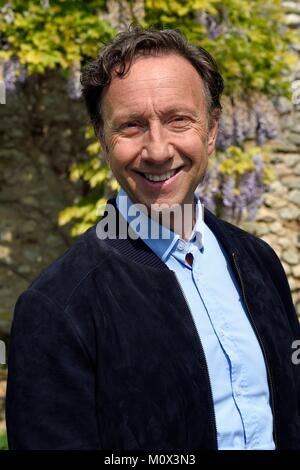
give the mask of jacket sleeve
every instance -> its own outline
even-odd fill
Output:
[[[300,418],[300,354],[299,350],[300,344],[300,323],[294,306],[290,288],[286,274],[279,258],[275,252],[267,243],[263,242],[268,251],[268,257],[263,257],[265,265],[272,268],[271,272],[273,281],[276,287],[285,309],[286,314],[291,328],[293,340],[293,344],[291,344],[291,361],[293,363],[295,375],[297,393],[298,405],[298,414]],[[296,362],[292,360],[294,353],[296,353]]]
[[[294,306],[290,288],[286,274],[279,258],[273,249],[268,245],[269,251],[269,255],[271,258],[266,266],[272,266],[272,277],[273,281],[277,288],[277,290],[285,307],[285,308],[290,325],[294,335],[295,339],[300,339],[300,325],[298,317]]]
[[[15,309],[8,351],[8,374],[6,404],[6,414],[9,448],[18,450],[37,449],[101,449],[96,411],[95,376],[93,362],[78,335],[69,315],[47,297],[31,288],[26,291],[19,297]]]

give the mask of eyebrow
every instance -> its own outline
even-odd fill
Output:
[[[133,120],[138,119],[144,119],[145,117],[145,113],[130,112],[127,114],[122,115],[122,114],[118,115],[113,119],[112,124],[114,126],[118,125],[120,122]],[[179,113],[186,113],[191,115],[195,117],[198,115],[192,110],[183,106],[171,106],[173,107],[166,108],[161,114],[165,116],[165,115],[169,115]]]

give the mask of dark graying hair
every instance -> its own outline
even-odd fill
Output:
[[[114,73],[123,78],[128,72],[134,59],[141,56],[156,56],[162,54],[174,53],[180,55],[192,64],[203,80],[207,105],[207,113],[209,128],[214,119],[219,119],[222,108],[220,101],[220,96],[224,88],[223,79],[212,56],[203,48],[190,44],[182,33],[178,30],[162,30],[144,29],[135,26],[126,31],[119,34],[107,45],[101,50],[97,59],[86,66],[83,71],[81,76],[82,92],[92,124],[93,124],[96,135],[102,134],[103,122],[101,108],[101,102],[104,89],[110,84]]]

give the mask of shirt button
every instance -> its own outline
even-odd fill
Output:
[[[183,251],[185,248],[184,244],[182,242],[178,244],[178,249],[181,251]]]

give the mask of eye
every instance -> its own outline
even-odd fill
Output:
[[[176,127],[182,127],[190,122],[190,120],[187,116],[181,115],[176,115],[170,119],[170,123],[172,124]]]
[[[128,122],[124,124],[124,128],[134,128],[138,126],[138,123],[133,121],[134,122]]]
[[[126,136],[132,136],[139,132],[141,128],[142,124],[140,122],[136,121],[129,121],[127,122],[126,122],[120,126],[119,131]]]
[[[142,122],[138,121],[127,121],[129,122],[125,122],[121,127],[121,129],[124,133],[124,131],[131,132],[137,131],[143,127],[144,127]]]

